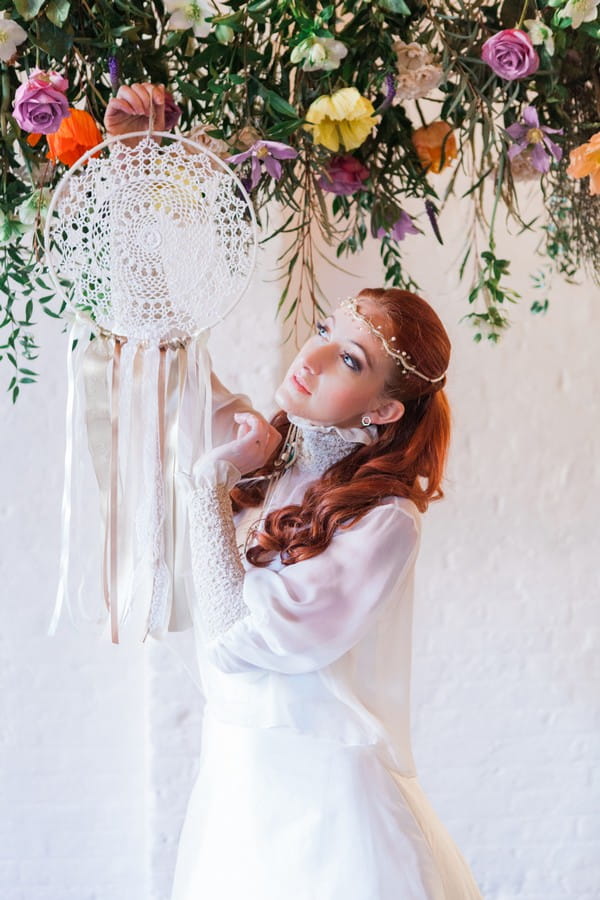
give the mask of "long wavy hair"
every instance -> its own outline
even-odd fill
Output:
[[[369,445],[361,445],[333,465],[307,488],[301,504],[291,504],[270,512],[259,530],[251,532],[256,544],[247,549],[246,557],[254,566],[266,566],[278,553],[286,566],[318,555],[328,546],[337,528],[349,528],[386,497],[396,496],[410,499],[422,513],[430,502],[443,498],[442,482],[450,438],[451,416],[443,380],[433,384],[394,365],[392,374],[383,388],[388,397],[400,400],[406,409],[399,420],[378,426],[377,439]],[[433,378],[446,371],[452,347],[442,322],[429,304],[414,293],[392,289],[363,289],[356,298],[373,301],[384,314],[395,338],[395,346],[405,350],[418,370]],[[231,495],[234,512],[263,502],[269,479],[234,486]],[[285,439],[289,423],[285,411],[279,410],[270,421]],[[265,465],[251,474],[257,476],[271,473],[281,445]]]

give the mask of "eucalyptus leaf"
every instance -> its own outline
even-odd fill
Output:
[[[381,7],[385,11],[405,16],[409,16],[412,14],[410,9],[404,0],[377,0],[377,5]]]
[[[15,9],[21,17],[27,21],[33,20],[44,4],[45,0],[13,0]]]
[[[56,26],[60,28],[67,20],[71,5],[69,0],[50,0],[45,12],[48,19]]]
[[[55,60],[59,60],[69,53],[73,46],[74,38],[67,30],[59,28],[47,19],[41,19],[38,24],[38,28],[37,35],[30,35],[30,39],[34,45],[42,50]]]

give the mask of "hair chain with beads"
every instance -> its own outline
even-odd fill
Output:
[[[446,376],[446,371],[440,375],[435,377],[430,377],[421,372],[413,365],[409,361],[412,357],[404,350],[400,351],[390,346],[390,343],[381,332],[381,326],[375,326],[368,318],[358,311],[357,304],[360,298],[350,297],[341,301],[341,306],[349,311],[356,320],[366,325],[373,335],[379,339],[383,347],[388,354],[393,357],[397,365],[401,366],[405,375],[409,373],[426,381],[432,383],[437,383],[443,380]],[[394,335],[389,341],[393,342],[397,341]]]

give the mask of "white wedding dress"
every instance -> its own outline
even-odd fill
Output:
[[[232,517],[228,490],[241,476],[235,466],[207,455],[195,468],[190,500],[190,531],[196,593],[192,615],[199,668],[206,700],[199,771],[189,802],[180,840],[171,900],[482,900],[467,864],[420,788],[411,752],[409,708],[413,574],[419,544],[420,516],[412,501],[389,496],[349,530],[338,530],[328,548],[317,557],[284,567],[279,558],[266,568],[251,567],[240,553],[249,527],[262,512],[256,507]],[[297,459],[280,480],[269,504],[272,509],[300,501],[307,486],[338,458],[374,438],[375,427],[341,430],[313,426],[297,418],[301,430]],[[251,408],[247,397],[227,393],[215,379],[215,444],[230,439],[234,434],[233,411]]]

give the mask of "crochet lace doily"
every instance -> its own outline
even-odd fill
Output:
[[[71,306],[88,314],[102,328],[130,339],[160,341],[193,335],[223,319],[245,291],[252,272],[256,249],[256,224],[254,214],[240,181],[218,157],[196,142],[176,135],[164,135],[162,145],[147,134],[133,149],[114,137],[95,148],[66,173],[55,191],[47,219],[45,237],[48,267],[57,287]]]

